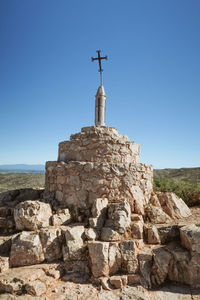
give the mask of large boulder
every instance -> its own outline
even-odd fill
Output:
[[[129,203],[126,201],[118,203],[112,203],[109,205],[108,212],[108,219],[106,222],[106,227],[112,227],[117,231],[120,233],[125,233],[128,227],[130,226],[131,222],[131,209]]]
[[[170,265],[171,260],[172,262],[172,254],[163,247],[161,247],[153,250],[153,264],[151,274],[151,279],[152,285],[161,285],[166,279],[169,271]]]
[[[159,192],[161,193],[157,193],[158,198],[161,206],[164,212],[169,215],[172,219],[179,219],[187,217],[191,215],[191,211],[190,210],[183,200],[176,195],[176,194],[169,192]]]
[[[200,254],[200,227],[193,224],[191,225],[183,226],[184,227],[180,228],[180,236],[182,245],[186,248],[191,252],[195,252]]]
[[[67,228],[65,232],[65,240],[66,244],[67,245],[63,246],[63,257],[64,261],[70,261],[79,260],[77,261],[85,260],[85,252],[86,248],[83,240],[84,232],[85,231],[84,226],[80,225],[76,226],[72,226],[68,227]]]
[[[59,211],[58,209],[54,215],[53,213],[52,220],[52,225],[56,226],[65,225],[66,225],[70,223],[72,218],[70,213],[69,209],[59,209]]]
[[[41,202],[39,200],[33,201],[29,200],[18,204],[14,210],[14,218],[17,230],[35,230],[43,227],[47,227],[50,225],[52,213],[50,204]]]
[[[109,274],[109,261],[108,257],[109,251],[109,244],[108,242],[104,242],[94,241],[88,243],[89,254],[91,262],[91,267],[93,276],[97,278],[103,276],[108,276]]]
[[[138,269],[137,250],[136,244],[134,241],[130,240],[126,240],[120,243],[121,254],[122,266],[122,270],[126,273],[130,274],[135,273]]]
[[[151,222],[155,224],[160,224],[167,223],[171,221],[171,219],[161,208],[154,206],[150,204],[145,208],[145,211],[146,215]]]
[[[50,228],[43,228],[41,229],[39,234],[43,249],[45,258],[47,262],[51,262],[55,260],[60,259],[62,256],[62,237],[61,230],[60,228],[56,228],[52,227]]]
[[[45,258],[39,236],[36,232],[29,232],[23,231],[22,233],[17,235],[12,239],[12,243],[10,255],[10,266],[13,267],[32,265],[37,264],[43,262]]]

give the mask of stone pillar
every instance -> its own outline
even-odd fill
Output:
[[[106,97],[104,89],[104,88],[101,84],[98,89],[95,98],[96,98],[95,103],[95,126],[105,126],[105,109]]]

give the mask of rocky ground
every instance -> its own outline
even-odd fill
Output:
[[[47,200],[43,190],[27,189],[8,192],[0,195],[0,299],[56,299],[83,300],[87,299],[110,300],[146,299],[157,300],[190,300],[200,299],[200,274],[199,251],[200,232],[199,227],[200,207],[193,207],[190,211],[184,203],[173,194],[152,194],[149,205],[143,207],[136,200],[138,212],[142,210],[142,214],[130,214],[130,208],[128,203],[108,204],[107,199],[98,199],[94,204],[91,211],[91,217],[86,224],[79,216],[67,209],[57,209],[52,199]]]

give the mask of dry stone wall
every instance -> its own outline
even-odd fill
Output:
[[[128,136],[124,135],[119,135],[117,129],[108,127],[86,127],[82,128],[81,132],[76,134],[71,135],[70,141],[64,141],[59,144],[59,150],[58,161],[66,161],[64,162],[73,161],[98,162],[119,163],[140,163],[140,147],[137,143],[129,141]]]
[[[96,198],[107,198],[109,202],[120,202],[128,200],[134,212],[134,202],[137,197],[138,193],[143,196],[142,203],[148,203],[152,190],[153,171],[152,166],[139,163],[140,160],[139,147],[138,143],[130,143],[128,137],[124,135],[119,135],[117,129],[108,127],[84,127],[81,132],[71,136],[70,141],[66,141],[59,144],[59,150],[58,161],[46,163],[46,191],[52,193],[61,207],[68,207],[75,206],[82,209],[87,209],[91,207]]]

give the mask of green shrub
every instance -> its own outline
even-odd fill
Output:
[[[200,182],[195,183],[191,183],[183,181],[178,181],[173,179],[163,178],[154,178],[154,191],[169,192],[173,192],[179,197],[183,199],[188,206],[200,205]]]

